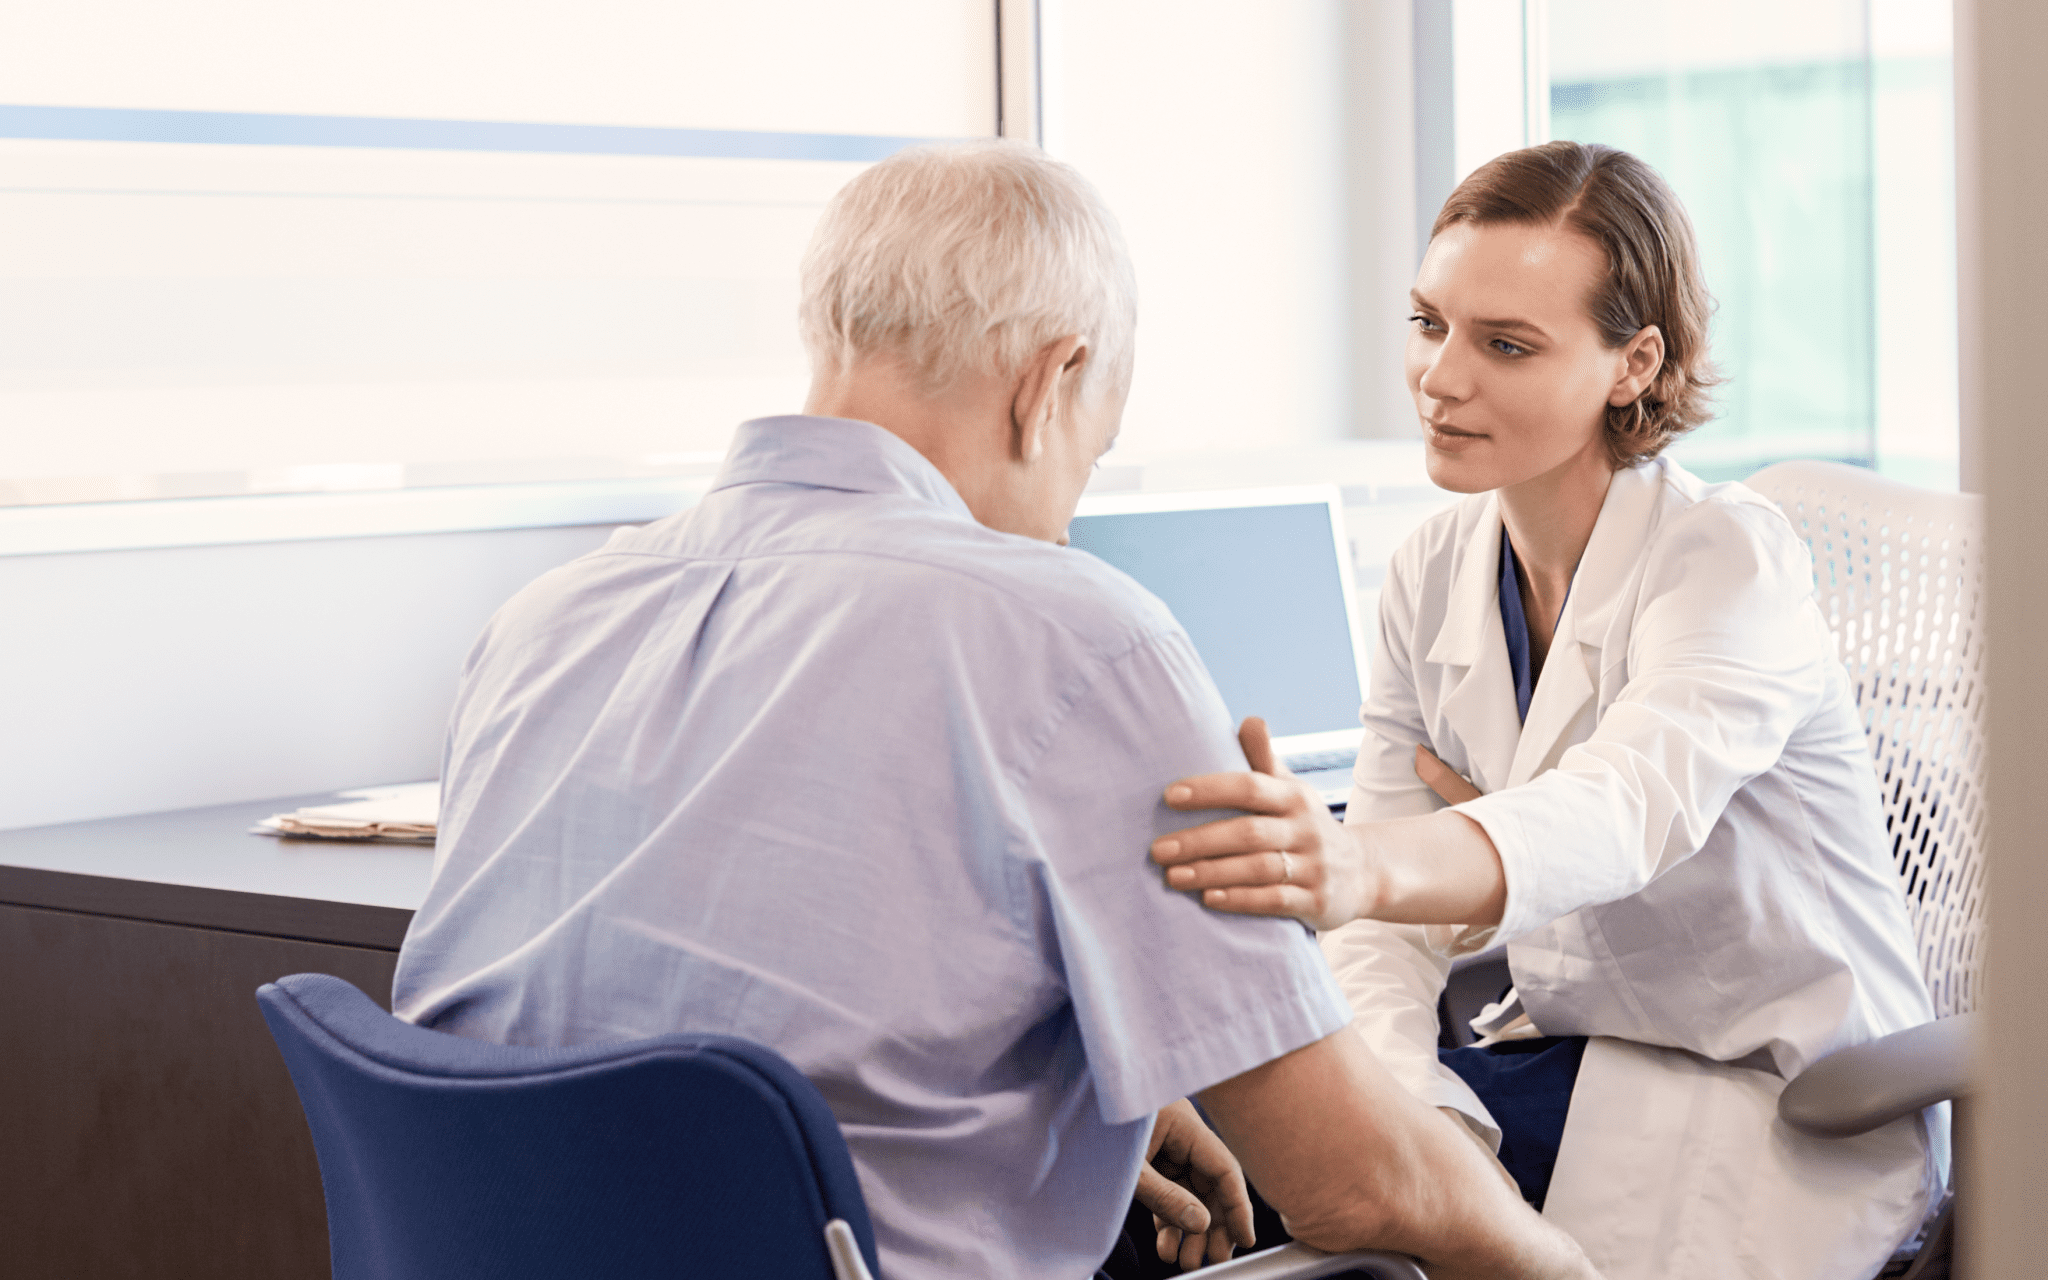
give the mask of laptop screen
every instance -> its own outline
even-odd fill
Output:
[[[1069,543],[1119,568],[1158,596],[1182,623],[1212,675],[1232,717],[1263,716],[1275,738],[1357,728],[1361,695],[1358,668],[1329,501],[1299,501],[1260,505],[1215,506],[1076,515],[1069,528]]]

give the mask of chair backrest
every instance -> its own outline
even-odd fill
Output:
[[[1938,1018],[1973,1010],[1982,1000],[1986,746],[1984,737],[1983,502],[1980,496],[1920,490],[1841,463],[1795,461],[1768,466],[1745,482],[1781,507],[1812,552],[1817,597],[1852,681],[1880,784],[1895,864],[1902,878],[1923,967]]]
[[[328,1207],[334,1280],[522,1280],[523,1277],[776,1277],[776,1280],[834,1280],[825,1232],[834,1219],[848,1225],[870,1271],[876,1266],[874,1236],[844,1140],[831,1113],[810,1082],[772,1051],[732,1036],[672,1035],[612,1045],[552,1049],[479,1042],[404,1024],[345,981],[302,973],[259,988],[258,1001],[290,1069],[314,1138]],[[838,1249],[846,1252],[848,1226],[836,1227]]]

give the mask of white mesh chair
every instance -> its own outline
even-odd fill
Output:
[[[1937,1021],[1835,1054],[1814,1065],[1787,1086],[1780,1098],[1779,1115],[1789,1126],[1821,1136],[1851,1136],[1928,1106],[1965,1096],[1972,1013],[1981,1003],[1985,916],[1984,801],[1983,498],[1922,490],[1841,464],[1800,461],[1771,465],[1746,483],[1778,504],[1811,549],[1819,602],[1851,678],[1881,788],[1894,865],[1900,875]],[[1907,1277],[1945,1274],[1951,1218],[1945,1213]]]

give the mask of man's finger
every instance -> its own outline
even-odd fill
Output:
[[[1162,1222],[1192,1233],[1205,1233],[1210,1227],[1210,1216],[1206,1207],[1193,1192],[1167,1178],[1148,1164],[1141,1167],[1135,1198]]]
[[[1233,1256],[1235,1242],[1230,1229],[1220,1225],[1211,1229],[1206,1238],[1208,1263],[1218,1263],[1228,1261]]]
[[[1170,1262],[1177,1262],[1184,1233],[1172,1226],[1157,1224],[1157,1233],[1155,1243],[1156,1254],[1161,1261]]]
[[[1212,1225],[1208,1233],[1208,1255],[1211,1262],[1228,1261],[1233,1253],[1233,1246],[1252,1247],[1256,1239],[1253,1226],[1253,1213],[1247,1188],[1241,1170],[1237,1168],[1233,1159],[1231,1168],[1207,1194],[1206,1201],[1211,1207]]]
[[[1454,805],[1478,798],[1483,794],[1476,786],[1453,770],[1425,746],[1417,744],[1415,770],[1418,778],[1447,803]]]
[[[1248,1194],[1237,1197],[1225,1214],[1221,1226],[1230,1241],[1241,1247],[1249,1249],[1257,1244],[1254,1222],[1254,1213]],[[1244,1186],[1241,1174],[1237,1182],[1240,1189]],[[1228,1258],[1229,1251],[1226,1245],[1223,1257]]]

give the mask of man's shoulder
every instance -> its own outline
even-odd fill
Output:
[[[870,560],[861,570],[875,594],[868,603],[874,608],[915,611],[941,644],[945,635],[989,636],[1001,633],[1009,644],[1025,640],[1072,663],[1092,667],[1115,660],[1148,642],[1184,635],[1180,624],[1160,600],[1129,576],[1084,551],[958,521],[941,529],[921,528],[918,536],[862,548],[859,553]]]
[[[803,504],[768,503],[743,515],[702,508],[636,530],[622,530],[604,547],[552,574],[555,589],[614,591],[633,579],[672,576],[693,563],[774,566],[774,580],[787,588],[842,598],[860,615],[915,615],[927,629],[986,626],[1046,630],[1092,650],[1120,652],[1149,637],[1178,633],[1180,626],[1163,603],[1129,576],[1084,551],[999,531],[936,511],[929,504],[892,495],[814,494]]]
[[[958,547],[945,547],[935,561],[947,570],[979,580],[1001,600],[1050,624],[1106,645],[1179,630],[1179,625],[1163,602],[1129,576],[1086,551],[976,527]]]

